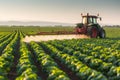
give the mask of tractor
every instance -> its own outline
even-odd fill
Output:
[[[101,21],[101,17],[98,16],[100,15],[94,16],[96,15],[89,15],[89,13],[86,14],[88,15],[85,15],[81,14],[82,18],[82,23],[78,23],[76,27],[75,28],[75,32],[78,34],[84,34],[90,36],[92,38],[99,38],[97,37],[101,38],[105,38],[106,36],[105,30],[97,23],[97,20],[100,19]]]

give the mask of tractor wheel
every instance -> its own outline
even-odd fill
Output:
[[[103,29],[101,29],[99,33],[99,37],[101,38],[105,38],[106,36],[105,30]]]
[[[88,35],[92,38],[97,38],[98,36],[98,29],[95,27],[89,27],[88,30]]]

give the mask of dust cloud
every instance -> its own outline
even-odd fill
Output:
[[[44,41],[54,40],[58,40],[71,39],[77,39],[86,38],[90,38],[88,36],[84,35],[77,35],[79,34],[75,35],[77,34],[74,34],[70,35],[41,35],[31,36],[27,36],[22,40],[25,42],[29,42],[33,41],[37,42]]]

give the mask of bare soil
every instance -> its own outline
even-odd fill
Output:
[[[69,35],[42,35],[30,36],[26,36],[23,40],[24,42],[37,41],[35,42],[46,41],[53,40],[57,40],[70,39],[78,39],[89,38],[89,37],[85,35],[71,34]]]

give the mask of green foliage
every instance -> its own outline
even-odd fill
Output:
[[[23,32],[29,35],[38,33],[39,32],[50,32],[63,31],[73,31],[74,28],[72,27],[67,26],[65,27],[59,26],[57,27],[45,26],[40,27],[42,26],[9,26],[11,27],[3,26],[5,27],[0,27],[0,32],[14,32],[18,30]]]
[[[120,27],[109,27],[111,28],[108,27],[103,28],[105,29],[107,38],[115,38],[120,39]]]

